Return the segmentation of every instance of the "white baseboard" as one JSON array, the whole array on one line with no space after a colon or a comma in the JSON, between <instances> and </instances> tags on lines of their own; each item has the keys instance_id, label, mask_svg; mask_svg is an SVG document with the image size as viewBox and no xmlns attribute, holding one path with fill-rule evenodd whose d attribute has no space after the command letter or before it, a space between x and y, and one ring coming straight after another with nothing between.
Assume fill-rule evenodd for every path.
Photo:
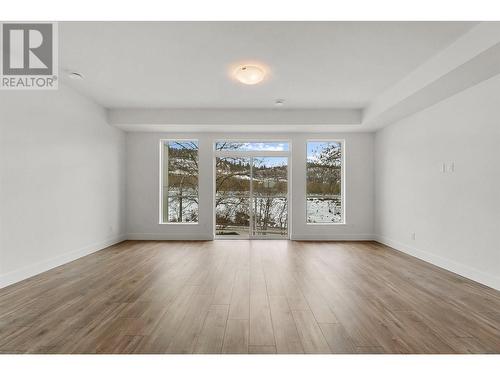
<instances>
[{"instance_id":1,"label":"white baseboard","mask_svg":"<svg viewBox=\"0 0 500 375\"><path fill-rule=\"evenodd\" d=\"M324 233L322 234L292 234L291 239L301 241L368 241L374 239L374 234L334 234Z\"/></svg>"},{"instance_id":2,"label":"white baseboard","mask_svg":"<svg viewBox=\"0 0 500 375\"><path fill-rule=\"evenodd\" d=\"M159 240L157 241L175 240L177 241L182 240L186 241L193 240L197 240L201 241L206 240L214 240L213 235L200 233L198 234L174 234L152 233L130 233L126 236L128 240Z\"/></svg>"},{"instance_id":3,"label":"white baseboard","mask_svg":"<svg viewBox=\"0 0 500 375\"><path fill-rule=\"evenodd\" d=\"M151 233L129 233L126 239L133 240L157 240L161 241L170 240L182 241L195 240L209 241L214 239L214 236L210 234L173 234ZM318 241L332 241L336 240L349 241L360 241L373 240L375 235L369 234L338 234L334 235L328 234L296 234L291 236L291 240Z\"/></svg>"},{"instance_id":4,"label":"white baseboard","mask_svg":"<svg viewBox=\"0 0 500 375\"><path fill-rule=\"evenodd\" d=\"M438 255L433 254L390 239L382 236L376 235L375 238L376 241L393 248L397 250L415 257L454 273L477 282L500 291L500 277L492 275L471 267L443 257Z\"/></svg>"},{"instance_id":5,"label":"white baseboard","mask_svg":"<svg viewBox=\"0 0 500 375\"><path fill-rule=\"evenodd\" d=\"M2 275L0 275L0 288L13 284L31 277L67 263L115 244L123 241L126 239L126 235L120 235L82 248L62 254L56 257L29 265L17 270L12 271Z\"/></svg>"}]
</instances>

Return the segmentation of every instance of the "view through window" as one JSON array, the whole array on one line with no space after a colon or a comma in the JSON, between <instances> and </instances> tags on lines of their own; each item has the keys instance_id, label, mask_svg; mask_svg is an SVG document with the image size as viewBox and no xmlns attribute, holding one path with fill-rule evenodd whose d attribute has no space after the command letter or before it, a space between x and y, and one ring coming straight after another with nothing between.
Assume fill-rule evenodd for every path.
<instances>
[{"instance_id":1,"label":"view through window","mask_svg":"<svg viewBox=\"0 0 500 375\"><path fill-rule=\"evenodd\" d=\"M311 141L307 143L306 199L307 223L311 224L318 223L343 223L342 178L342 142L338 141Z\"/></svg>"},{"instance_id":2,"label":"view through window","mask_svg":"<svg viewBox=\"0 0 500 375\"><path fill-rule=\"evenodd\" d=\"M288 142L244 142L224 141L215 143L216 178L215 205L216 235L256 237L273 236L286 237L288 233ZM162 200L161 223L198 223L198 142L194 140L162 140ZM306 191L306 220L308 224L335 223L344 223L342 180L342 141L308 141L307 146Z\"/></svg>"},{"instance_id":3,"label":"view through window","mask_svg":"<svg viewBox=\"0 0 500 375\"><path fill-rule=\"evenodd\" d=\"M167 141L162 141L162 165L163 169L162 178L162 223L198 223L198 207L198 142L193 140L169 140Z\"/></svg>"},{"instance_id":4,"label":"view through window","mask_svg":"<svg viewBox=\"0 0 500 375\"><path fill-rule=\"evenodd\" d=\"M258 238L267 238L271 237L286 238L288 234L288 154L289 146L287 142L240 142L225 141L216 143L216 192L215 196L216 236L226 236Z\"/></svg>"}]
</instances>

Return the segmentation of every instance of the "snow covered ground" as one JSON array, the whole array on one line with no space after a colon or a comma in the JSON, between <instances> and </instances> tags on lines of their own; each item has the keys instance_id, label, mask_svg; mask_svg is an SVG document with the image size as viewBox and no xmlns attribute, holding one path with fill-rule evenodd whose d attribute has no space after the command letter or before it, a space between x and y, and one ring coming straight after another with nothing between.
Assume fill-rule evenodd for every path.
<instances>
[{"instance_id":1,"label":"snow covered ground","mask_svg":"<svg viewBox=\"0 0 500 375\"><path fill-rule=\"evenodd\" d=\"M307 199L307 223L338 223L342 222L342 210L340 197L334 198L320 198L312 197ZM230 222L235 220L237 212L245 212L249 215L249 199L233 198L226 198L223 203L216 206L217 216L226 217ZM280 227L286 225L287 215L287 198L275 197L273 201L269 215L270 219L270 226ZM190 222L197 221L198 211L197 196L185 196L183 200L183 222ZM178 221L179 200L176 196L168 198L169 206L168 213L169 221L173 222ZM263 210L264 199L256 199L257 220Z\"/></svg>"},{"instance_id":2,"label":"snow covered ground","mask_svg":"<svg viewBox=\"0 0 500 375\"><path fill-rule=\"evenodd\" d=\"M323 198L317 198L313 197L307 199L307 223L338 223L342 222L342 215L341 202L340 198L331 198L327 199Z\"/></svg>"},{"instance_id":3,"label":"snow covered ground","mask_svg":"<svg viewBox=\"0 0 500 375\"><path fill-rule=\"evenodd\" d=\"M197 195L191 196L184 196L182 204L183 204L183 213L182 222L198 222L198 210ZM173 196L168 198L168 222L179 222L179 207L180 201L177 196Z\"/></svg>"}]
</instances>

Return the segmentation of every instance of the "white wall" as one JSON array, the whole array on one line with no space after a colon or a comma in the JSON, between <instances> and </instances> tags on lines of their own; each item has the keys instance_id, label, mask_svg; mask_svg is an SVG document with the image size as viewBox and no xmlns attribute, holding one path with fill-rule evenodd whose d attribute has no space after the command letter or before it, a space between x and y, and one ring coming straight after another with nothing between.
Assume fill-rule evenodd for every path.
<instances>
[{"instance_id":1,"label":"white wall","mask_svg":"<svg viewBox=\"0 0 500 375\"><path fill-rule=\"evenodd\" d=\"M376 188L375 231L380 241L437 265L496 288L500 290L500 248L498 236L500 232L500 76L496 76L410 117L393 124L377 132L375 138L375 184ZM441 173L443 161L449 167L453 161L456 171ZM415 232L415 241L410 235Z\"/></svg>"},{"instance_id":2,"label":"white wall","mask_svg":"<svg viewBox=\"0 0 500 375\"><path fill-rule=\"evenodd\" d=\"M213 142L217 139L244 139L242 134L200 134L138 133L127 133L127 226L129 238L136 239L213 239ZM305 225L305 175L306 141L309 137L303 134L253 134L245 133L246 139L290 139L292 146L292 231L294 239L373 239L373 133L346 133L311 135L311 139L346 139L346 225ZM170 139L199 139L200 157L200 176L199 180L200 202L199 224L159 224L159 140Z\"/></svg>"},{"instance_id":3,"label":"white wall","mask_svg":"<svg viewBox=\"0 0 500 375\"><path fill-rule=\"evenodd\" d=\"M114 243L124 238L125 228L125 137L123 132L107 124L105 110L69 88L61 84L59 90L49 91L4 91L0 92L0 249L0 287L43 271Z\"/></svg>"}]
</instances>

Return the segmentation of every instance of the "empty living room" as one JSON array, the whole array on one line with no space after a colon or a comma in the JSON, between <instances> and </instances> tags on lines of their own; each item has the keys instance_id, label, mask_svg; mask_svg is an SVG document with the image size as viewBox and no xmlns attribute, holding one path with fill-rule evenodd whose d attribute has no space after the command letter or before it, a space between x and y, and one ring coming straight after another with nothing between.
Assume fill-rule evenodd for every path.
<instances>
[{"instance_id":1,"label":"empty living room","mask_svg":"<svg viewBox=\"0 0 500 375\"><path fill-rule=\"evenodd\" d=\"M264 2L219 6L189 1L166 12L165 7L125 2L121 10L92 1L79 7L55 1L62 6L54 14L33 5L40 15L16 4L0 23L0 363L6 374L21 371L56 373L100 371L207 371L251 373L258 371L332 371L400 373L492 371L500 366L500 39L500 14L483 7L484 17L474 12L478 5L444 18L443 7L414 9L416 20L399 4L400 13L377 13L371 18L358 8L315 7L312 3L287 9Z\"/></svg>"}]
</instances>

